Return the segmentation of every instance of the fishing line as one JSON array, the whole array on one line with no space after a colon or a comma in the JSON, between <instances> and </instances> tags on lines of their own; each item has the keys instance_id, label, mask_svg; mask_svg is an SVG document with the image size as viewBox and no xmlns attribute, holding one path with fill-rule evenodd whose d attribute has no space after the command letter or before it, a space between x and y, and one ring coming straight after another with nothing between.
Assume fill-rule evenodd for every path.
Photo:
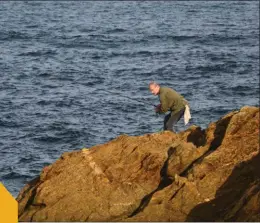
<instances>
[{"instance_id":1,"label":"fishing line","mask_svg":"<svg viewBox=\"0 0 260 223\"><path fill-rule=\"evenodd\" d=\"M145 101L137 100L139 99L134 99L125 95L120 94L119 92L113 92L106 90L100 89L103 91L108 93L117 95L121 97L127 98L131 100L132 100L145 104L156 107L157 106L153 104Z\"/></svg>"}]
</instances>

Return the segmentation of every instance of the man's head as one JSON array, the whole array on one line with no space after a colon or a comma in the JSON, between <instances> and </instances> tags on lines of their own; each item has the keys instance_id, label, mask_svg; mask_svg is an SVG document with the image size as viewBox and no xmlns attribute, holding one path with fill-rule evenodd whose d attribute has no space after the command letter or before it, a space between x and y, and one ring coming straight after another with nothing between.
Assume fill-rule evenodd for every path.
<instances>
[{"instance_id":1,"label":"man's head","mask_svg":"<svg viewBox=\"0 0 260 223\"><path fill-rule=\"evenodd\" d=\"M155 82L151 82L149 85L150 92L155 95L158 95L160 88L159 84L158 84Z\"/></svg>"}]
</instances>

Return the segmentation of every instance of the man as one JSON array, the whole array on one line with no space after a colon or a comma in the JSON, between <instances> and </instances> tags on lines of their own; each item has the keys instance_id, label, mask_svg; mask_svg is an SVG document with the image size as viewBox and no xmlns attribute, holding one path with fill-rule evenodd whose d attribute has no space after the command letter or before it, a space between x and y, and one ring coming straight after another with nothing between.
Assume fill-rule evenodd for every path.
<instances>
[{"instance_id":1,"label":"man","mask_svg":"<svg viewBox=\"0 0 260 223\"><path fill-rule=\"evenodd\" d=\"M160 104L156 106L155 111L157 113L165 113L170 110L170 113L165 116L164 121L164 130L168 130L173 131L173 126L180 120L183 115L185 124L186 125L191 117L190 115L188 103L184 98L184 97L171 88L166 87L162 87L158 84L154 82L149 83L149 88L152 94L157 95L158 95L160 100Z\"/></svg>"}]
</instances>

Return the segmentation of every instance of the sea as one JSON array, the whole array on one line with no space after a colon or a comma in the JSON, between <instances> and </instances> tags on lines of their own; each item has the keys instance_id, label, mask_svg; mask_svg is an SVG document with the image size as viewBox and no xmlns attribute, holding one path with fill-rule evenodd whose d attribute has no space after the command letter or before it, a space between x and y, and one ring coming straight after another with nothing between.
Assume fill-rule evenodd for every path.
<instances>
[{"instance_id":1,"label":"sea","mask_svg":"<svg viewBox=\"0 0 260 223\"><path fill-rule=\"evenodd\" d=\"M203 129L231 111L238 110L243 106L259 106L259 1L75 1L1 1L0 8L0 180L15 198L25 184L39 175L43 167L55 162L64 152L73 151L105 143L123 134L135 136L162 131L164 115L155 115L154 105L159 104L159 99L149 92L148 86L151 81L155 81L161 85L173 88L189 101L192 120L185 126L182 118L175 127L175 131L183 131L193 125L199 126Z\"/></svg>"}]
</instances>

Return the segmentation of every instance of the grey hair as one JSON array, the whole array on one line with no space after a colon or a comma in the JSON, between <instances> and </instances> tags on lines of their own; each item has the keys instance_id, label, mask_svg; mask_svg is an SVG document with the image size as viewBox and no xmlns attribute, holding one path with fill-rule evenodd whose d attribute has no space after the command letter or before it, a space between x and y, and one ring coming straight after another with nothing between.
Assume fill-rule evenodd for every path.
<instances>
[{"instance_id":1,"label":"grey hair","mask_svg":"<svg viewBox=\"0 0 260 223\"><path fill-rule=\"evenodd\" d=\"M153 86L156 87L160 85L158 84L154 81L153 81L149 83L149 87Z\"/></svg>"}]
</instances>

